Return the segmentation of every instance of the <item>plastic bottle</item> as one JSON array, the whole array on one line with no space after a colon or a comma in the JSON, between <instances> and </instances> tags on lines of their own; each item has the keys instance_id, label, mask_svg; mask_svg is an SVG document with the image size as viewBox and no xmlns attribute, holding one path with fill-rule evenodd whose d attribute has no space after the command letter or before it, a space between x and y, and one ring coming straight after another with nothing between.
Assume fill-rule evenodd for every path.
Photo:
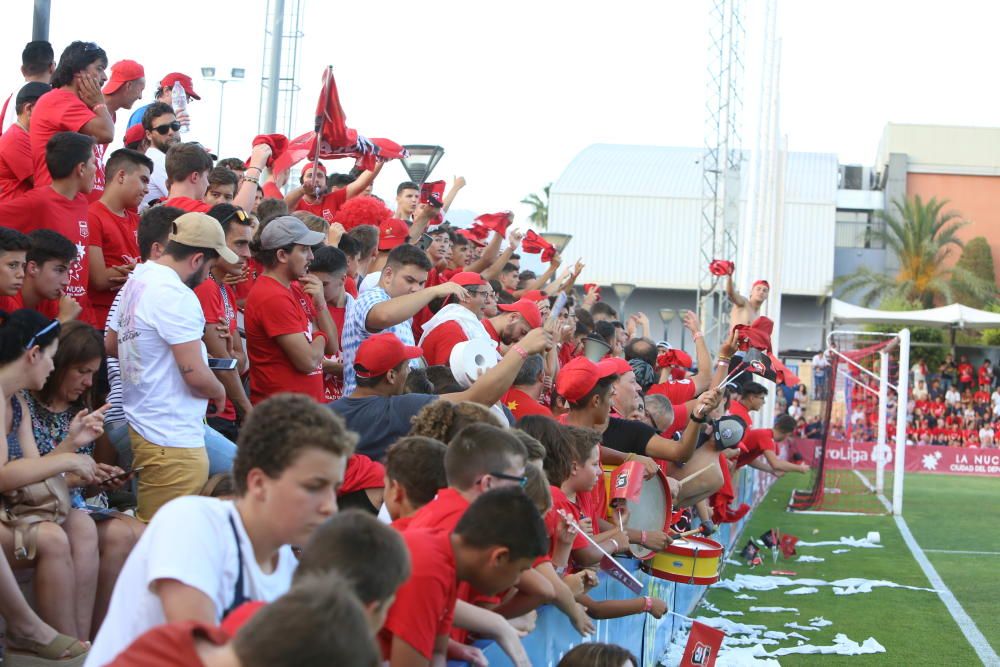
<instances>
[{"instance_id":1,"label":"plastic bottle","mask_svg":"<svg viewBox=\"0 0 1000 667\"><path fill-rule=\"evenodd\" d=\"M187 95L180 81L175 81L172 88L172 92L171 96L172 106L176 115L179 116L186 111L187 101ZM181 132L186 134L189 130L189 121L185 119L181 123Z\"/></svg>"}]
</instances>

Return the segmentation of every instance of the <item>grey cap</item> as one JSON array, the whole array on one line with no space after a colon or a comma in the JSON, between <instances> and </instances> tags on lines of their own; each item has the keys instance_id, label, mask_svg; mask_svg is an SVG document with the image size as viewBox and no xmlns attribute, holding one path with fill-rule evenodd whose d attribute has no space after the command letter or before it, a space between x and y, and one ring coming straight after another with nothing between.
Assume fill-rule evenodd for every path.
<instances>
[{"instance_id":1,"label":"grey cap","mask_svg":"<svg viewBox=\"0 0 1000 667\"><path fill-rule=\"evenodd\" d=\"M311 231L300 219L290 215L276 217L265 225L260 237L261 249L270 250L281 248L293 244L313 246L325 241L326 237L323 233Z\"/></svg>"}]
</instances>

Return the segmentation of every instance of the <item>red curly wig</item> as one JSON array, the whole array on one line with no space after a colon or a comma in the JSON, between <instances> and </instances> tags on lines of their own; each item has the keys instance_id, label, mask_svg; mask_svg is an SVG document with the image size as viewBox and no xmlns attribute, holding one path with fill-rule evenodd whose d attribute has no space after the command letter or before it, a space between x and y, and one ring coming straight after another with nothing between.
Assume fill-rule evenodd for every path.
<instances>
[{"instance_id":1,"label":"red curly wig","mask_svg":"<svg viewBox=\"0 0 1000 667\"><path fill-rule=\"evenodd\" d=\"M347 200L338 210L335 217L335 221L341 223L347 231L362 225L373 225L377 227L385 220L391 218L393 214L379 199L371 196L359 196Z\"/></svg>"}]
</instances>

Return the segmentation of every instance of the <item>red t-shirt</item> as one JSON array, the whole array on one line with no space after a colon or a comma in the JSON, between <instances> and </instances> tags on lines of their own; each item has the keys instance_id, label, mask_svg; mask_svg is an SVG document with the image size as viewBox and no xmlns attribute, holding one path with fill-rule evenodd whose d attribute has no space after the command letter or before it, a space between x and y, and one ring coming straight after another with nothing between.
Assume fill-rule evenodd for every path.
<instances>
[{"instance_id":1,"label":"red t-shirt","mask_svg":"<svg viewBox=\"0 0 1000 667\"><path fill-rule=\"evenodd\" d=\"M243 302L245 307L245 301L260 275L263 275L263 268L257 260L250 258L246 263L246 280L235 285L234 290L237 296L238 303ZM245 308L240 307L241 311Z\"/></svg>"},{"instance_id":2,"label":"red t-shirt","mask_svg":"<svg viewBox=\"0 0 1000 667\"><path fill-rule=\"evenodd\" d=\"M496 330L488 318L485 318L481 321L487 333L496 343L500 344L502 343L500 335Z\"/></svg>"},{"instance_id":3,"label":"red t-shirt","mask_svg":"<svg viewBox=\"0 0 1000 667\"><path fill-rule=\"evenodd\" d=\"M447 321L434 328L424 339L421 347L424 352L424 357L428 365L448 365L453 347L459 343L469 340L459 323L455 321Z\"/></svg>"},{"instance_id":4,"label":"red t-shirt","mask_svg":"<svg viewBox=\"0 0 1000 667\"><path fill-rule=\"evenodd\" d=\"M57 319L59 312L59 299L43 299L38 303L34 309L49 319ZM23 301L23 293L19 292L13 296L8 297L4 296L0 296L0 310L10 313L16 310L26 308Z\"/></svg>"},{"instance_id":5,"label":"red t-shirt","mask_svg":"<svg viewBox=\"0 0 1000 667\"><path fill-rule=\"evenodd\" d=\"M990 373L992 369L984 364L978 368L978 379L980 385L988 385L990 382Z\"/></svg>"},{"instance_id":6,"label":"red t-shirt","mask_svg":"<svg viewBox=\"0 0 1000 667\"><path fill-rule=\"evenodd\" d=\"M325 402L329 402L337 400L343 396L343 376L324 372L323 376L324 386L324 398ZM335 306L328 304L327 307L333 321L337 330L338 341L342 341L344 323L346 312L346 305L342 307ZM328 359L341 360L342 355L339 354L334 357L328 357Z\"/></svg>"},{"instance_id":7,"label":"red t-shirt","mask_svg":"<svg viewBox=\"0 0 1000 667\"><path fill-rule=\"evenodd\" d=\"M959 365L957 369L959 376L959 381L964 383L973 381L974 374L974 370L971 364L965 363Z\"/></svg>"},{"instance_id":8,"label":"red t-shirt","mask_svg":"<svg viewBox=\"0 0 1000 667\"><path fill-rule=\"evenodd\" d=\"M354 454L347 460L343 483L337 495L343 495L357 491L372 488L383 488L385 484L385 475L384 466L380 463L372 460L367 456L359 454Z\"/></svg>"},{"instance_id":9,"label":"red t-shirt","mask_svg":"<svg viewBox=\"0 0 1000 667\"><path fill-rule=\"evenodd\" d=\"M90 234L89 246L96 246L102 249L106 267L137 263L141 261L137 238L139 216L135 211L125 210L122 216L116 215L101 202L97 200L88 207L88 222ZM89 294L91 303L94 309L95 319L102 329L117 291L90 289Z\"/></svg>"},{"instance_id":10,"label":"red t-shirt","mask_svg":"<svg viewBox=\"0 0 1000 667\"><path fill-rule=\"evenodd\" d=\"M407 530L412 522L413 516L409 515L410 516L400 517L395 520L389 525L393 528L399 532L403 532Z\"/></svg>"},{"instance_id":11,"label":"red t-shirt","mask_svg":"<svg viewBox=\"0 0 1000 667\"><path fill-rule=\"evenodd\" d=\"M303 196L296 205L294 211L305 211L321 217L330 223L336 222L335 215L339 208L347 201L347 192L345 187L341 189L328 193L323 199L314 204L309 204Z\"/></svg>"},{"instance_id":12,"label":"red t-shirt","mask_svg":"<svg viewBox=\"0 0 1000 667\"><path fill-rule=\"evenodd\" d=\"M451 533L470 504L458 491L449 487L439 490L435 498L415 512L411 524L411 528L440 530Z\"/></svg>"},{"instance_id":13,"label":"red t-shirt","mask_svg":"<svg viewBox=\"0 0 1000 667\"><path fill-rule=\"evenodd\" d=\"M33 188L34 165L32 159L29 134L22 128L15 123L0 136L0 201L13 199L24 194Z\"/></svg>"},{"instance_id":14,"label":"red t-shirt","mask_svg":"<svg viewBox=\"0 0 1000 667\"><path fill-rule=\"evenodd\" d=\"M689 379L682 379L684 380L670 381L652 385L647 392L647 394L660 394L667 396L672 404L676 404L683 403L693 398L695 394L695 384Z\"/></svg>"},{"instance_id":15,"label":"red t-shirt","mask_svg":"<svg viewBox=\"0 0 1000 667\"><path fill-rule=\"evenodd\" d=\"M550 557L554 551L556 545L555 534L555 529L557 525L558 511L562 510L569 514L578 523L582 517L581 509L578 504L570 501L560 487L550 485L550 491L552 498L552 507L546 514L544 518L547 530L550 535ZM585 548L590 544L583 535L577 534L572 545L573 550Z\"/></svg>"},{"instance_id":16,"label":"red t-shirt","mask_svg":"<svg viewBox=\"0 0 1000 667\"><path fill-rule=\"evenodd\" d=\"M750 429L744 436L743 442L746 446L747 450L740 453L735 466L739 468L747 465L766 451L777 452L776 443L774 442L772 429Z\"/></svg>"},{"instance_id":17,"label":"red t-shirt","mask_svg":"<svg viewBox=\"0 0 1000 667\"><path fill-rule=\"evenodd\" d=\"M350 295L354 298L358 298L358 288L356 280L354 276L346 276L345 281L345 292Z\"/></svg>"},{"instance_id":18,"label":"red t-shirt","mask_svg":"<svg viewBox=\"0 0 1000 667\"><path fill-rule=\"evenodd\" d=\"M291 392L305 394L321 402L323 398L322 366L307 374L299 373L275 339L278 336L303 333L308 341L312 341L314 336L311 324L294 292L266 274L258 279L246 302L245 319L246 345L250 363L251 403L256 404L272 395L283 392Z\"/></svg>"},{"instance_id":19,"label":"red t-shirt","mask_svg":"<svg viewBox=\"0 0 1000 667\"><path fill-rule=\"evenodd\" d=\"M193 621L185 621L157 626L141 635L111 662L107 663L107 667L197 667L203 664L195 648L195 641L202 638L219 647L227 643L230 637L223 629Z\"/></svg>"},{"instance_id":20,"label":"red t-shirt","mask_svg":"<svg viewBox=\"0 0 1000 667\"><path fill-rule=\"evenodd\" d=\"M528 415L540 415L553 418L552 411L542 405L525 393L515 388L511 388L502 399L503 404L511 411L517 421Z\"/></svg>"},{"instance_id":21,"label":"red t-shirt","mask_svg":"<svg viewBox=\"0 0 1000 667\"><path fill-rule=\"evenodd\" d=\"M458 586L455 561L449 532L419 529L412 525L402 534L409 551L412 570L409 578L397 591L395 601L378 636L384 660L390 660L393 637L398 636L429 661L432 657L437 637L449 635L452 626Z\"/></svg>"},{"instance_id":22,"label":"red t-shirt","mask_svg":"<svg viewBox=\"0 0 1000 667\"><path fill-rule=\"evenodd\" d=\"M672 439L675 434L683 431L686 427L689 420L689 414L685 403L672 404L674 415L674 419L670 426L660 435L667 439Z\"/></svg>"},{"instance_id":23,"label":"red t-shirt","mask_svg":"<svg viewBox=\"0 0 1000 667\"><path fill-rule=\"evenodd\" d=\"M65 292L81 305L82 311L78 319L94 325L93 314L88 297L89 277L89 267L86 254L87 247L90 243L90 233L88 221L87 198L81 193L73 199L68 199L50 187L36 187L35 189L16 199L0 203L0 218L5 226L13 228L26 234L37 229L44 228L59 232L77 246L77 258L69 266L70 281ZM53 91L44 96L51 95Z\"/></svg>"},{"instance_id":24,"label":"red t-shirt","mask_svg":"<svg viewBox=\"0 0 1000 667\"><path fill-rule=\"evenodd\" d=\"M236 295L231 286L219 284L214 278L209 277L196 287L194 291L202 307L207 326L212 326L220 322L227 324L230 335L234 337L238 336L236 312ZM233 403L227 398L224 410L213 415L232 422L238 417ZM215 404L210 403L210 408Z\"/></svg>"},{"instance_id":25,"label":"red t-shirt","mask_svg":"<svg viewBox=\"0 0 1000 667\"><path fill-rule=\"evenodd\" d=\"M29 129L30 145L34 170L34 187L39 188L49 185L52 181L45 160L46 144L55 133L66 131L81 132L83 127L97 115L72 91L56 88L43 95L38 101L32 111ZM103 174L100 174L100 189L103 190Z\"/></svg>"},{"instance_id":26,"label":"red t-shirt","mask_svg":"<svg viewBox=\"0 0 1000 667\"><path fill-rule=\"evenodd\" d=\"M187 197L180 196L176 197L171 197L163 201L162 205L174 207L181 209L187 212L201 212L206 213L211 210L211 206L203 201L194 199Z\"/></svg>"}]
</instances>

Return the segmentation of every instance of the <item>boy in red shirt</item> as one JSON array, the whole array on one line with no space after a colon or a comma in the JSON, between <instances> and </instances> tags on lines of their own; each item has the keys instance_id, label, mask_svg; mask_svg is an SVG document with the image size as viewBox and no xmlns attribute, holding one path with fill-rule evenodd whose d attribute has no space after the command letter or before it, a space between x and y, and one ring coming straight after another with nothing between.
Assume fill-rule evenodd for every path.
<instances>
[{"instance_id":1,"label":"boy in red shirt","mask_svg":"<svg viewBox=\"0 0 1000 667\"><path fill-rule=\"evenodd\" d=\"M16 122L0 135L0 201L16 198L33 189L34 168L31 151L29 134L30 120L35 104L40 97L51 90L51 86L41 82L30 82L21 88L17 95L15 103Z\"/></svg>"},{"instance_id":2,"label":"boy in red shirt","mask_svg":"<svg viewBox=\"0 0 1000 667\"><path fill-rule=\"evenodd\" d=\"M329 402L341 398L343 394L343 363L340 348L345 316L348 305L353 299L345 290L345 283L348 267L347 257L338 247L325 246L316 250L308 271L319 280L322 286L325 304L335 326L337 347L337 354L323 358L324 401Z\"/></svg>"},{"instance_id":3,"label":"boy in red shirt","mask_svg":"<svg viewBox=\"0 0 1000 667\"><path fill-rule=\"evenodd\" d=\"M46 149L47 173L51 173L53 179L46 187L37 187L24 196L0 204L0 219L5 221L12 227L26 233L36 229L50 229L64 236L77 246L77 256L69 268L70 280L65 292L80 304L82 311L80 319L93 325L93 316L88 299L89 265L86 259L86 247L89 236L86 195L93 187L96 165L91 137L73 132L61 132L51 136Z\"/></svg>"},{"instance_id":4,"label":"boy in red shirt","mask_svg":"<svg viewBox=\"0 0 1000 667\"><path fill-rule=\"evenodd\" d=\"M313 255L311 247L323 242L325 234L310 231L302 221L292 216L282 216L269 221L260 235L260 250L256 256L265 269L248 296L245 311L245 327L250 367L251 401L254 405L275 393L288 392L302 393L323 402L322 360L338 350L336 329L324 300L321 281L307 273ZM297 280L314 303L316 321L311 323L290 285Z\"/></svg>"},{"instance_id":5,"label":"boy in red shirt","mask_svg":"<svg viewBox=\"0 0 1000 667\"><path fill-rule=\"evenodd\" d=\"M779 476L787 472L807 473L811 468L805 464L797 464L781 459L777 453L777 444L782 442L786 439L795 431L796 425L795 419L787 415L782 415L776 420L773 429L749 429L743 440L747 447L746 451L741 451L735 463L736 469L748 465ZM763 455L764 461L758 459Z\"/></svg>"},{"instance_id":6,"label":"boy in red shirt","mask_svg":"<svg viewBox=\"0 0 1000 667\"><path fill-rule=\"evenodd\" d=\"M106 165L106 178L105 189L99 201L91 203L88 210L89 244L87 252L90 272L90 298L97 327L103 329L114 297L140 259L137 236L139 220L136 210L147 192L153 162L139 151L120 149L112 153Z\"/></svg>"},{"instance_id":7,"label":"boy in red shirt","mask_svg":"<svg viewBox=\"0 0 1000 667\"><path fill-rule=\"evenodd\" d=\"M208 176L208 187L202 200L210 206L222 203L232 204L241 181L242 173L238 174L226 167L216 166L210 172Z\"/></svg>"},{"instance_id":8,"label":"boy in red shirt","mask_svg":"<svg viewBox=\"0 0 1000 667\"><path fill-rule=\"evenodd\" d=\"M543 522L536 508L520 488L499 488L483 494L472 503L457 524L453 532L410 528L403 535L410 553L413 570L411 577L399 590L379 638L384 658L391 667L432 665L444 661L459 583L464 582L485 593L494 595L515 585L534 560L548 551L548 540Z\"/></svg>"},{"instance_id":9,"label":"boy in red shirt","mask_svg":"<svg viewBox=\"0 0 1000 667\"><path fill-rule=\"evenodd\" d=\"M384 499L386 510L392 520L392 526L400 531L406 531L418 510L434 500L439 491L447 487L447 479L445 469L445 454L448 448L438 440L420 436L406 436L390 446L386 453Z\"/></svg>"},{"instance_id":10,"label":"boy in red shirt","mask_svg":"<svg viewBox=\"0 0 1000 667\"><path fill-rule=\"evenodd\" d=\"M76 258L77 248L69 240L57 233L46 229L38 229L28 235L31 245L26 256L27 262L24 274L24 281L19 293L11 297L0 297L0 309L10 312L22 308L34 309L49 318L66 322L75 318L80 312L80 305L65 293L70 277L70 267Z\"/></svg>"},{"instance_id":11,"label":"boy in red shirt","mask_svg":"<svg viewBox=\"0 0 1000 667\"><path fill-rule=\"evenodd\" d=\"M31 247L30 239L22 233L13 229L0 226L0 297L13 297L19 294L25 280L26 253Z\"/></svg>"},{"instance_id":12,"label":"boy in red shirt","mask_svg":"<svg viewBox=\"0 0 1000 667\"><path fill-rule=\"evenodd\" d=\"M173 206L189 212L208 212L212 204L205 201L209 185L209 173L213 167L212 158L200 144L193 142L173 144L168 150L165 159L165 165L169 186L168 198L162 202L164 205ZM252 210L254 206L260 174L271 152L271 148L264 143L253 147L249 166L231 203L247 211Z\"/></svg>"}]
</instances>

